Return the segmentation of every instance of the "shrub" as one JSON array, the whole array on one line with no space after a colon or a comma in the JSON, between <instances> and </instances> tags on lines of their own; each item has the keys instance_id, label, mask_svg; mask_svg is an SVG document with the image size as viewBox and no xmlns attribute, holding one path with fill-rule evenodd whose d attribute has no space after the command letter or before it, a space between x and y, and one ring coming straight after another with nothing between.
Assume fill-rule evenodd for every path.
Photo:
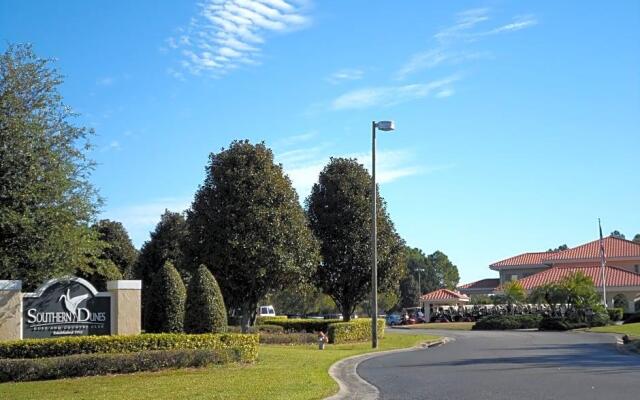
<instances>
[{"instance_id":1,"label":"shrub","mask_svg":"<svg viewBox=\"0 0 640 400\"><path fill-rule=\"evenodd\" d=\"M542 319L540 315L504 315L488 316L483 318L476 322L472 328L474 330L498 330L521 329L531 329L538 328Z\"/></svg>"},{"instance_id":2,"label":"shrub","mask_svg":"<svg viewBox=\"0 0 640 400\"><path fill-rule=\"evenodd\" d=\"M609 314L606 312L597 312L595 313L594 313L590 321L587 321L587 324L593 327L604 326L608 325L610 321ZM571 328L574 329L576 328Z\"/></svg>"},{"instance_id":3,"label":"shrub","mask_svg":"<svg viewBox=\"0 0 640 400\"><path fill-rule=\"evenodd\" d=\"M260 344L280 344L295 345L316 343L318 339L317 335L314 333L260 333Z\"/></svg>"},{"instance_id":4,"label":"shrub","mask_svg":"<svg viewBox=\"0 0 640 400\"><path fill-rule=\"evenodd\" d=\"M257 358L259 335L235 334L206 334L196 335L164 333L166 334L146 334L131 336L90 336L47 339L30 339L0 342L0 358L34 358L53 357L77 354L110 353L129 353L150 350L191 349L230 349L237 352L242 360L253 361Z\"/></svg>"},{"instance_id":5,"label":"shrub","mask_svg":"<svg viewBox=\"0 0 640 400\"><path fill-rule=\"evenodd\" d=\"M371 327L372 323L370 318L363 318L350 321L351 322L335 322L328 325L328 332L329 342L335 344L349 342L365 341L371 338L372 334ZM384 319L378 319L377 324L378 338L384 338L385 323Z\"/></svg>"},{"instance_id":6,"label":"shrub","mask_svg":"<svg viewBox=\"0 0 640 400\"><path fill-rule=\"evenodd\" d=\"M185 313L186 290L179 274L171 262L166 262L162 268L155 275L149 290L148 304L146 308L145 329L148 332L182 332Z\"/></svg>"},{"instance_id":7,"label":"shrub","mask_svg":"<svg viewBox=\"0 0 640 400\"><path fill-rule=\"evenodd\" d=\"M277 325L270 325L264 324L266 325L257 325L255 328L261 333L278 333L283 334L285 329L281 326Z\"/></svg>"},{"instance_id":8,"label":"shrub","mask_svg":"<svg viewBox=\"0 0 640 400\"><path fill-rule=\"evenodd\" d=\"M186 303L186 311L184 325L185 331L189 333L200 333L225 332L227 325L227 316L226 309L218 283L207 267L201 264L194 276L190 280Z\"/></svg>"},{"instance_id":9,"label":"shrub","mask_svg":"<svg viewBox=\"0 0 640 400\"><path fill-rule=\"evenodd\" d=\"M636 323L640 322L640 313L636 313L634 314L633 314L624 321L624 324Z\"/></svg>"},{"instance_id":10,"label":"shrub","mask_svg":"<svg viewBox=\"0 0 640 400\"><path fill-rule=\"evenodd\" d=\"M296 332L305 332L309 333L321 331L327 333L329 328L329 324L342 322L339 320L305 319L296 319L266 318L261 321L265 324L282 326L285 331Z\"/></svg>"},{"instance_id":11,"label":"shrub","mask_svg":"<svg viewBox=\"0 0 640 400\"><path fill-rule=\"evenodd\" d=\"M213 364L221 364L236 361L242 361L237 353L228 349L211 350L207 349L199 349L195 350L166 350L144 351L135 353L113 354L85 354L39 359L0 359L0 382L10 382L44 380L123 373L131 373L143 371L154 371L162 369L197 367L207 366Z\"/></svg>"},{"instance_id":12,"label":"shrub","mask_svg":"<svg viewBox=\"0 0 640 400\"><path fill-rule=\"evenodd\" d=\"M284 315L279 315L277 316L260 316L256 317L256 321L255 324L257 325L270 324L270 322L268 321L277 320L281 321L286 319L287 321L288 317Z\"/></svg>"},{"instance_id":13,"label":"shrub","mask_svg":"<svg viewBox=\"0 0 640 400\"><path fill-rule=\"evenodd\" d=\"M607 309L608 316L611 321L621 321L623 317L624 313L624 309L622 308L610 308L612 309Z\"/></svg>"},{"instance_id":14,"label":"shrub","mask_svg":"<svg viewBox=\"0 0 640 400\"><path fill-rule=\"evenodd\" d=\"M571 321L567 319L563 318L555 317L544 317L541 322L539 329L549 331L563 331L589 327L588 323L580 321Z\"/></svg>"},{"instance_id":15,"label":"shrub","mask_svg":"<svg viewBox=\"0 0 640 400\"><path fill-rule=\"evenodd\" d=\"M482 318L475 323L472 328L474 330L501 330L518 329L520 326L520 322L516 320L513 316L506 315L504 316L489 316Z\"/></svg>"}]
</instances>

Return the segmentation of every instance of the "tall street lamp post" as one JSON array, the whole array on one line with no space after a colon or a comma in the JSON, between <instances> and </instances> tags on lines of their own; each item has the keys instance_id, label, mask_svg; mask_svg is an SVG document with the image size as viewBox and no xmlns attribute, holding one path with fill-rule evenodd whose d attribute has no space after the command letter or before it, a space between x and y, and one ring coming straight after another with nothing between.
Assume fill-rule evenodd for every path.
<instances>
[{"instance_id":1,"label":"tall street lamp post","mask_svg":"<svg viewBox=\"0 0 640 400\"><path fill-rule=\"evenodd\" d=\"M372 258L372 315L372 348L378 348L377 320L378 313L377 290L377 196L376 173L376 128L381 131L393 131L395 126L393 121L373 121L372 124L372 204L372 213L371 244Z\"/></svg>"}]
</instances>

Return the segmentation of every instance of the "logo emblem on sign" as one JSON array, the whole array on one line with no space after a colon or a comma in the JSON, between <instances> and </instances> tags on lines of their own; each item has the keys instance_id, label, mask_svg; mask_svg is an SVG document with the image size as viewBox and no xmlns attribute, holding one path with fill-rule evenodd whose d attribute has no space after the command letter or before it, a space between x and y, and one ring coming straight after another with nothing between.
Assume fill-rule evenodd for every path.
<instances>
[{"instance_id":1,"label":"logo emblem on sign","mask_svg":"<svg viewBox=\"0 0 640 400\"><path fill-rule=\"evenodd\" d=\"M72 314L77 316L77 309L80 303L90 296L86 294L74 297L70 297L70 289L67 289L66 294L61 295L57 302L59 302L64 299L64 305L67 311Z\"/></svg>"}]
</instances>

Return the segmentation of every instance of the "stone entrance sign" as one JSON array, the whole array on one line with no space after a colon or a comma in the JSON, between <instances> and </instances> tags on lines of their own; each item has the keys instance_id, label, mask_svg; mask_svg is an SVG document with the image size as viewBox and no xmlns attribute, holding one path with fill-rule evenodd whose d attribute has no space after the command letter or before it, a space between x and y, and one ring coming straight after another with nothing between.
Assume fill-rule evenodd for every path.
<instances>
[{"instance_id":1,"label":"stone entrance sign","mask_svg":"<svg viewBox=\"0 0 640 400\"><path fill-rule=\"evenodd\" d=\"M23 300L23 338L44 338L64 336L97 335L111 335L111 297L109 293L98 293L90 283L81 278L52 279L43 285L34 293L25 294Z\"/></svg>"},{"instance_id":2,"label":"stone entrance sign","mask_svg":"<svg viewBox=\"0 0 640 400\"><path fill-rule=\"evenodd\" d=\"M22 282L17 280L0 280L0 340L10 340L34 338L50 338L70 336L95 335L132 335L141 333L141 280L127 280L107 281L107 292L98 292L92 284L81 278L73 277L64 277L47 281L33 293L22 293Z\"/></svg>"}]
</instances>

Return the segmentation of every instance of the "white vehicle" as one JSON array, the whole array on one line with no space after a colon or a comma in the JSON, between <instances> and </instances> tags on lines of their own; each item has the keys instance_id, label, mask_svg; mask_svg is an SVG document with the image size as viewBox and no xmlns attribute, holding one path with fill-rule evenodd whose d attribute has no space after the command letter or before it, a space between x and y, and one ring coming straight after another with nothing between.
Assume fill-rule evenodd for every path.
<instances>
[{"instance_id":1,"label":"white vehicle","mask_svg":"<svg viewBox=\"0 0 640 400\"><path fill-rule=\"evenodd\" d=\"M276 316L275 310L273 306L271 305L267 305L263 306L260 306L258 310L258 316L263 317L271 317Z\"/></svg>"}]
</instances>

